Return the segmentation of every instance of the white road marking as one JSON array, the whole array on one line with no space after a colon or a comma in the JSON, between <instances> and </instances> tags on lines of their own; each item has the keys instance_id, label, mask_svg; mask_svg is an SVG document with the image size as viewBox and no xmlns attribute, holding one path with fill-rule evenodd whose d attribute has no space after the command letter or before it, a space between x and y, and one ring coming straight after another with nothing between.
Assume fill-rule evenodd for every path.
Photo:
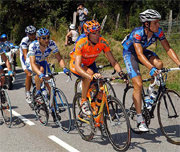
<instances>
[{"instance_id":1,"label":"white road marking","mask_svg":"<svg viewBox=\"0 0 180 152\"><path fill-rule=\"evenodd\" d=\"M18 113L16 111L12 110L12 114L15 116L19 117L22 121L31 126L35 125L36 124L22 116Z\"/></svg>"},{"instance_id":2,"label":"white road marking","mask_svg":"<svg viewBox=\"0 0 180 152\"><path fill-rule=\"evenodd\" d=\"M60 139L53 135L51 135L47 137L49 138L64 148L70 152L81 152L79 151L66 143Z\"/></svg>"}]
</instances>

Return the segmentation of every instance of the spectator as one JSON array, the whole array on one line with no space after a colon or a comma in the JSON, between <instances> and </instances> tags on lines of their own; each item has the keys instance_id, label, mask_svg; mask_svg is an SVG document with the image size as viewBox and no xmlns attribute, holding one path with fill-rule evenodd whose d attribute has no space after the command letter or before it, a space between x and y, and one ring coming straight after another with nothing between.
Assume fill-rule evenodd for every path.
<instances>
[{"instance_id":1,"label":"spectator","mask_svg":"<svg viewBox=\"0 0 180 152\"><path fill-rule=\"evenodd\" d=\"M72 44L74 44L79 35L78 33L75 29L75 25L73 24L72 23L69 27L69 31L66 36L65 42L65 46Z\"/></svg>"},{"instance_id":2,"label":"spectator","mask_svg":"<svg viewBox=\"0 0 180 152\"><path fill-rule=\"evenodd\" d=\"M80 26L81 30L81 33L84 33L83 26L83 25L86 21L87 20L88 10L85 8L83 3L79 3L77 9L77 14L79 17Z\"/></svg>"}]
</instances>

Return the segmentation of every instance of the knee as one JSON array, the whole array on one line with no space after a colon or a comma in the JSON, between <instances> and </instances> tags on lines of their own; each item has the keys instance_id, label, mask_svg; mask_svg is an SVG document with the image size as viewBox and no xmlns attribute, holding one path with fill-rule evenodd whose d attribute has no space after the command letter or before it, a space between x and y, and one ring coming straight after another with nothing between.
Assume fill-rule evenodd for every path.
<instances>
[{"instance_id":1,"label":"knee","mask_svg":"<svg viewBox=\"0 0 180 152\"><path fill-rule=\"evenodd\" d=\"M43 74L44 72L44 68L42 67L40 67L40 70Z\"/></svg>"},{"instance_id":2,"label":"knee","mask_svg":"<svg viewBox=\"0 0 180 152\"><path fill-rule=\"evenodd\" d=\"M142 82L136 82L134 85L134 91L141 91L142 90L142 86L143 86Z\"/></svg>"}]
</instances>

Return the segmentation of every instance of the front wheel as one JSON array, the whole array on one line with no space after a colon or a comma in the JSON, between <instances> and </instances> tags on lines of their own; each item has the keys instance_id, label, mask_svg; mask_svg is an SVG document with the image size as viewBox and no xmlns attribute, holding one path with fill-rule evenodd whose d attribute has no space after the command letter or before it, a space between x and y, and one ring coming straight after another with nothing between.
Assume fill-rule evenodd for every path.
<instances>
[{"instance_id":1,"label":"front wheel","mask_svg":"<svg viewBox=\"0 0 180 152\"><path fill-rule=\"evenodd\" d=\"M71 129L71 114L70 107L68 103L67 99L63 92L59 89L56 88L53 99L54 107L55 111L55 115L57 122L57 123L61 128L64 131L68 133Z\"/></svg>"},{"instance_id":2,"label":"front wheel","mask_svg":"<svg viewBox=\"0 0 180 152\"><path fill-rule=\"evenodd\" d=\"M2 89L1 92L1 99L0 97L1 101L1 111L3 118L5 124L10 128L12 123L12 112L10 99L6 90Z\"/></svg>"},{"instance_id":3,"label":"front wheel","mask_svg":"<svg viewBox=\"0 0 180 152\"><path fill-rule=\"evenodd\" d=\"M81 93L77 93L74 98L73 101L73 113L76 127L78 131L78 132L82 138L84 140L88 141L92 140L92 139L94 136L94 132L92 128L92 127L94 124L93 117L92 115L88 116L84 114L83 113L80 106L81 102Z\"/></svg>"},{"instance_id":4,"label":"front wheel","mask_svg":"<svg viewBox=\"0 0 180 152\"><path fill-rule=\"evenodd\" d=\"M131 139L130 123L129 120L128 116L121 101L114 97L110 96L109 95L107 99L108 101L108 107L105 106L104 111L104 116L105 130L110 141L115 150L120 151L126 151L129 147Z\"/></svg>"},{"instance_id":5,"label":"front wheel","mask_svg":"<svg viewBox=\"0 0 180 152\"><path fill-rule=\"evenodd\" d=\"M161 130L163 134L167 139L170 143L180 145L180 95L176 92L172 90L167 90L163 93L162 93L159 99L158 107L157 109L158 119L160 126Z\"/></svg>"}]
</instances>

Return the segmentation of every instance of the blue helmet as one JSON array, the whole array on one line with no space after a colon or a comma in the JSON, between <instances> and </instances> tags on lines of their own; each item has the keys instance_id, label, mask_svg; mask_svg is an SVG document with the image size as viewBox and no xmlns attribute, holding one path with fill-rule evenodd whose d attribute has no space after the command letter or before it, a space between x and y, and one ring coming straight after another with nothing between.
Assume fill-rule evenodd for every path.
<instances>
[{"instance_id":1,"label":"blue helmet","mask_svg":"<svg viewBox=\"0 0 180 152\"><path fill-rule=\"evenodd\" d=\"M1 39L6 38L7 38L7 35L6 34L2 34L0 37Z\"/></svg>"},{"instance_id":2,"label":"blue helmet","mask_svg":"<svg viewBox=\"0 0 180 152\"><path fill-rule=\"evenodd\" d=\"M37 38L38 37L50 35L50 34L49 30L45 28L43 28L39 29L36 33Z\"/></svg>"},{"instance_id":3,"label":"blue helmet","mask_svg":"<svg viewBox=\"0 0 180 152\"><path fill-rule=\"evenodd\" d=\"M32 34L36 32L36 28L34 26L30 25L26 27L25 32L27 34Z\"/></svg>"}]
</instances>

